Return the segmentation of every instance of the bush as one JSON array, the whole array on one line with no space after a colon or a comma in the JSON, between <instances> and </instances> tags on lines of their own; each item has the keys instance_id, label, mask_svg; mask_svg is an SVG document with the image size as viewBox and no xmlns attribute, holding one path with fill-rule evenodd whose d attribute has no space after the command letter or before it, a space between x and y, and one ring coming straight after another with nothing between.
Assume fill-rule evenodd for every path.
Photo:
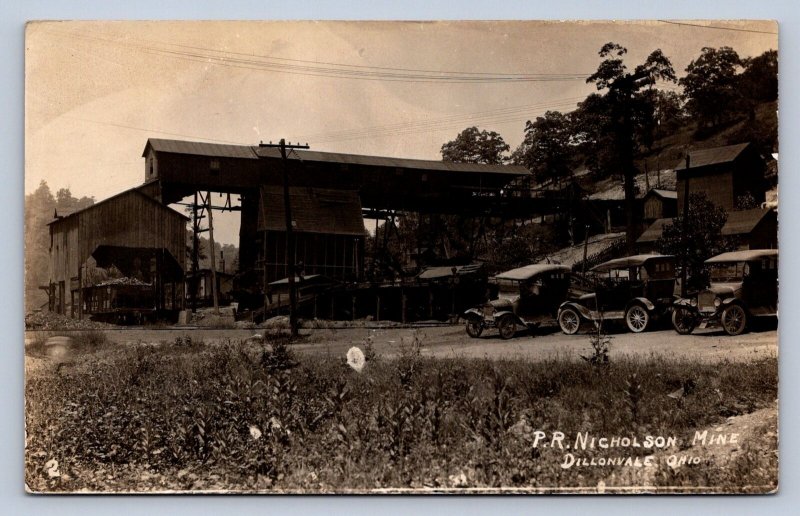
<instances>
[{"instance_id":1,"label":"bush","mask_svg":"<svg viewBox=\"0 0 800 516\"><path fill-rule=\"evenodd\" d=\"M323 355L302 355L300 361L279 343L231 342L222 345L126 346L87 356L66 375L33 374L26 383L26 481L33 490L200 490L207 489L323 491L385 487L596 486L600 478L612 485L617 468L560 469L560 450L530 446L531 430L560 431L571 437L581 430L600 435L688 435L696 428L717 424L729 416L771 405L777 394L777 360L773 358L747 363L699 364L681 360L620 358L603 368L603 375L582 363L556 358L540 363L511 360L433 359L421 354L422 335L417 334L403 343L400 359L370 360L360 373ZM57 461L61 476L51 479L45 466L51 460ZM747 474L725 480L725 487L748 484ZM666 394L690 383L693 387L676 400Z\"/></svg>"}]
</instances>

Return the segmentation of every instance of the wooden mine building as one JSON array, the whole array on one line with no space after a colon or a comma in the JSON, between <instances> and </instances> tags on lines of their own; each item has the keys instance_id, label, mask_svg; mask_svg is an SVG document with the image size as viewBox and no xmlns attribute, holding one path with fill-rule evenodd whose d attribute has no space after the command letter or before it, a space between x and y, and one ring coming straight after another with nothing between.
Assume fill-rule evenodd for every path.
<instances>
[{"instance_id":1,"label":"wooden mine building","mask_svg":"<svg viewBox=\"0 0 800 516\"><path fill-rule=\"evenodd\" d=\"M186 227L187 217L160 203L136 189L132 189L70 214L55 214L54 220L49 223L50 241L50 253L48 293L51 311L80 317L85 312L95 313L108 312L122 308L115 302L113 290L126 290L122 287L146 287L148 299L146 309L154 311L178 309L183 306L184 293L183 280L186 257ZM128 282L108 280L103 288L98 288L89 278L93 266L101 268L116 268Z\"/></svg>"}]
</instances>

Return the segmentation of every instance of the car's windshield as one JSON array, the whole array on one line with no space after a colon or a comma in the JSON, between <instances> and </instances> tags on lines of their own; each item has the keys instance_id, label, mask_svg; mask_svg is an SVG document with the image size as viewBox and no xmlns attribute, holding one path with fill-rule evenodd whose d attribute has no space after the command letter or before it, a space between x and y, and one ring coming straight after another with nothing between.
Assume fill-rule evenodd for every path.
<instances>
[{"instance_id":1,"label":"car's windshield","mask_svg":"<svg viewBox=\"0 0 800 516\"><path fill-rule=\"evenodd\" d=\"M499 287L499 292L507 296L510 295L520 295L520 287L518 281L500 279L496 281Z\"/></svg>"},{"instance_id":2,"label":"car's windshield","mask_svg":"<svg viewBox=\"0 0 800 516\"><path fill-rule=\"evenodd\" d=\"M748 267L746 262L726 262L722 263L711 264L711 280L714 282L724 282L741 281L745 275Z\"/></svg>"}]
</instances>

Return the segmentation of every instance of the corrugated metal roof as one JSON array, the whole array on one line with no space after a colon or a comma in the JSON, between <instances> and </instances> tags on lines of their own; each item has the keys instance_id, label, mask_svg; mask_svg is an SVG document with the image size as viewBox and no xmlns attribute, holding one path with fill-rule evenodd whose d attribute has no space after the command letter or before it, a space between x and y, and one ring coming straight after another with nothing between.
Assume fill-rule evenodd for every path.
<instances>
[{"instance_id":1,"label":"corrugated metal roof","mask_svg":"<svg viewBox=\"0 0 800 516\"><path fill-rule=\"evenodd\" d=\"M670 259L674 257L670 255L648 254L644 254L640 255L635 255L611 260L600 264L590 269L595 272L605 272L610 270L641 266L650 260L657 259Z\"/></svg>"},{"instance_id":2,"label":"corrugated metal roof","mask_svg":"<svg viewBox=\"0 0 800 516\"><path fill-rule=\"evenodd\" d=\"M503 272L495 276L495 279L515 280L522 281L527 280L539 274L550 272L568 272L571 270L569 266L554 264L533 264Z\"/></svg>"},{"instance_id":3,"label":"corrugated metal roof","mask_svg":"<svg viewBox=\"0 0 800 516\"><path fill-rule=\"evenodd\" d=\"M247 159L258 159L253 147L242 145L221 144L165 139L149 138L143 152L143 158L147 153L148 147L152 147L155 151L179 154L196 155L214 157L221 157Z\"/></svg>"},{"instance_id":4,"label":"corrugated metal roof","mask_svg":"<svg viewBox=\"0 0 800 516\"><path fill-rule=\"evenodd\" d=\"M776 257L778 256L778 249L770 249L768 250L748 250L729 252L720 254L705 261L705 263L711 263L734 262L758 260L763 258Z\"/></svg>"},{"instance_id":5,"label":"corrugated metal roof","mask_svg":"<svg viewBox=\"0 0 800 516\"><path fill-rule=\"evenodd\" d=\"M361 202L357 191L324 189L305 187L291 187L290 192L290 204L294 223L293 230L297 232L357 235L361 236L367 234L363 222ZM285 220L283 188L279 186L264 185L261 189L261 205L258 215L258 230L285 231Z\"/></svg>"},{"instance_id":6,"label":"corrugated metal roof","mask_svg":"<svg viewBox=\"0 0 800 516\"><path fill-rule=\"evenodd\" d=\"M483 266L482 264L468 264L470 265L456 266L439 266L426 268L426 269L416 277L421 280L426 280L439 279L453 276L453 270L455 267L457 276L461 276L479 272Z\"/></svg>"},{"instance_id":7,"label":"corrugated metal roof","mask_svg":"<svg viewBox=\"0 0 800 516\"><path fill-rule=\"evenodd\" d=\"M695 150L689 152L690 160L690 169L711 165L731 162L735 160L750 144L750 142L732 145L705 149ZM675 170L685 170L685 159L682 158L675 167Z\"/></svg>"},{"instance_id":8,"label":"corrugated metal roof","mask_svg":"<svg viewBox=\"0 0 800 516\"><path fill-rule=\"evenodd\" d=\"M294 150L287 156L291 159L299 159L303 161L331 163L396 168L415 169L433 171L486 173L505 174L518 176L531 174L525 167L514 165L491 165L467 163L458 163L430 160L425 160L348 154L301 150ZM281 158L279 149L272 147L254 147L255 152L261 157L270 158Z\"/></svg>"},{"instance_id":9,"label":"corrugated metal roof","mask_svg":"<svg viewBox=\"0 0 800 516\"><path fill-rule=\"evenodd\" d=\"M772 210L766 209L757 208L749 210L734 211L728 212L728 218L721 231L723 235L730 235L747 234L754 230L758 223Z\"/></svg>"},{"instance_id":10,"label":"corrugated metal roof","mask_svg":"<svg viewBox=\"0 0 800 516\"><path fill-rule=\"evenodd\" d=\"M638 243L647 243L657 241L662 235L664 226L668 224L672 224L673 220L672 218L661 218L663 219L658 219L653 222L636 241Z\"/></svg>"}]
</instances>

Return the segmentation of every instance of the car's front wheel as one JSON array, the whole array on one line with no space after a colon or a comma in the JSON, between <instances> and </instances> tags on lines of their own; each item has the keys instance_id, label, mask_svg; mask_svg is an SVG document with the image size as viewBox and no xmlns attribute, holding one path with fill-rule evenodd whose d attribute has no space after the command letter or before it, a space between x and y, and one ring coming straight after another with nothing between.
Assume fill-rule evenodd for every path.
<instances>
[{"instance_id":1,"label":"car's front wheel","mask_svg":"<svg viewBox=\"0 0 800 516\"><path fill-rule=\"evenodd\" d=\"M696 317L692 311L684 307L675 307L672 314L672 320L673 326L677 333L684 335L691 334L697 323Z\"/></svg>"},{"instance_id":2,"label":"car's front wheel","mask_svg":"<svg viewBox=\"0 0 800 516\"><path fill-rule=\"evenodd\" d=\"M516 322L511 315L505 315L498 320L497 325L500 337L505 340L511 339L515 335L516 331Z\"/></svg>"},{"instance_id":3,"label":"car's front wheel","mask_svg":"<svg viewBox=\"0 0 800 516\"><path fill-rule=\"evenodd\" d=\"M649 314L645 307L639 304L634 304L627 309L625 316L625 320L628 328L631 332L638 333L645 331L649 322Z\"/></svg>"},{"instance_id":4,"label":"car's front wheel","mask_svg":"<svg viewBox=\"0 0 800 516\"><path fill-rule=\"evenodd\" d=\"M744 332L747 322L747 315L743 307L737 304L732 304L724 309L721 315L721 321L723 328L728 335L734 336L739 335Z\"/></svg>"},{"instance_id":5,"label":"car's front wheel","mask_svg":"<svg viewBox=\"0 0 800 516\"><path fill-rule=\"evenodd\" d=\"M578 332L581 321L580 316L576 310L570 307L568 307L561 310L558 315L558 322L562 332L568 335L572 335Z\"/></svg>"},{"instance_id":6,"label":"car's front wheel","mask_svg":"<svg viewBox=\"0 0 800 516\"><path fill-rule=\"evenodd\" d=\"M478 320L468 320L466 323L466 331L469 336L473 338L477 338L481 336L484 328L482 322Z\"/></svg>"}]
</instances>

